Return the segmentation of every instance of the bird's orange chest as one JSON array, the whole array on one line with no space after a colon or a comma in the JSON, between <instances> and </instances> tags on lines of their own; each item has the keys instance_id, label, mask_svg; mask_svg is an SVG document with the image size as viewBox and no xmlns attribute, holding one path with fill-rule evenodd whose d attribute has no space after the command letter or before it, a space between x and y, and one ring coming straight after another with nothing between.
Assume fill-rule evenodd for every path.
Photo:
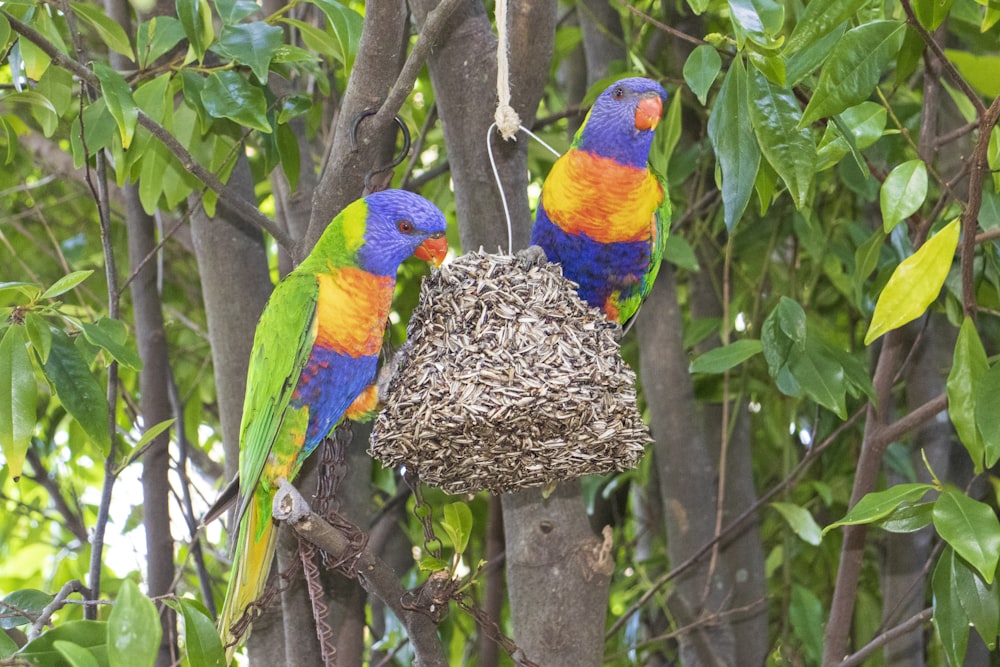
<instances>
[{"instance_id":1,"label":"bird's orange chest","mask_svg":"<svg viewBox=\"0 0 1000 667\"><path fill-rule=\"evenodd\" d=\"M373 355L379 352L395 286L395 278L374 275L361 269L350 267L342 267L317 276L318 292L315 321L315 345L342 354L354 357Z\"/></svg>"},{"instance_id":2,"label":"bird's orange chest","mask_svg":"<svg viewBox=\"0 0 1000 667\"><path fill-rule=\"evenodd\" d=\"M628 166L578 150L569 152L555 163L543 186L542 201L549 218L570 234L583 234L601 242L629 242L649 239L653 229L652 216L662 201L663 191L658 181L648 170Z\"/></svg>"}]
</instances>

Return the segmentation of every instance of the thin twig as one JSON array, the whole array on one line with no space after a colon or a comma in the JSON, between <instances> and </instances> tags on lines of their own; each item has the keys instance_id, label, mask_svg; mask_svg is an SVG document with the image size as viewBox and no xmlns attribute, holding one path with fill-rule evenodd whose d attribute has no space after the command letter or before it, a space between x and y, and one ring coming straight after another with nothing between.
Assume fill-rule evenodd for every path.
<instances>
[{"instance_id":1,"label":"thin twig","mask_svg":"<svg viewBox=\"0 0 1000 667\"><path fill-rule=\"evenodd\" d=\"M29 640L33 639L38 636L49 622L53 614L67 604L67 598L74 593L83 593L86 597L92 594L79 580L75 579L65 583L56 595L52 601L41 610L38 617L33 621L31 626L26 634Z\"/></svg>"},{"instance_id":2,"label":"thin twig","mask_svg":"<svg viewBox=\"0 0 1000 667\"><path fill-rule=\"evenodd\" d=\"M841 662L837 663L837 667L853 667L860 664L878 650L903 635L924 624L933 617L933 608L925 608L902 623L878 635L858 651L846 657Z\"/></svg>"}]
</instances>

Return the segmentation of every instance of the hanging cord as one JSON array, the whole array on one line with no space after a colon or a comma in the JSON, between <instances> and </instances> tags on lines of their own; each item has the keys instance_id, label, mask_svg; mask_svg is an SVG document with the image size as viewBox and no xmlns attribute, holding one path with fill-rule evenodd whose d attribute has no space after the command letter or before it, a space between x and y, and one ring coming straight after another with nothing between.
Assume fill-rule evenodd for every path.
<instances>
[{"instance_id":1,"label":"hanging cord","mask_svg":"<svg viewBox=\"0 0 1000 667\"><path fill-rule=\"evenodd\" d=\"M510 104L509 61L509 46L507 32L507 0L496 0L496 20L498 36L497 59L497 84L498 104L495 114L495 120L488 129L486 140L486 147L492 171L501 198L507 229L507 252L512 254L512 223L506 196L498 170L492 148L492 131L497 128L505 141L516 140L516 131L521 130L544 146L558 158L561 154L521 124L519 116Z\"/></svg>"}]
</instances>

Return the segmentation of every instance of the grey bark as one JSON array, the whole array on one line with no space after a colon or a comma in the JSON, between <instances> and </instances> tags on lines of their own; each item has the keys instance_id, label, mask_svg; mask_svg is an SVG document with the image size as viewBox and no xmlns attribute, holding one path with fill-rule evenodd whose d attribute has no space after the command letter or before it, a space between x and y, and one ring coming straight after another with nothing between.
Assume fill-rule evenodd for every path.
<instances>
[{"instance_id":1,"label":"grey bark","mask_svg":"<svg viewBox=\"0 0 1000 667\"><path fill-rule=\"evenodd\" d=\"M759 520L755 518L745 522L741 528L721 544L719 552L720 566L718 575L725 594L721 601L726 609L745 609L722 623L730 627L740 662L749 665L763 665L769 648L766 597L765 556L759 532ZM749 417L743 397L731 397L729 405L729 423L724 425L722 404L702 403L702 428L716 470L725 477L722 505L722 528L756 502L757 495L754 483ZM690 277L691 303L691 318L723 317L723 307L715 286L722 281L720 262L701 253L700 260L702 269ZM696 351L700 354L722 343L714 336ZM722 441L727 438L724 471L722 467ZM731 429L729 434L722 433L724 426ZM703 483L714 483L707 477ZM718 477L713 482L718 486Z\"/></svg>"},{"instance_id":2,"label":"grey bark","mask_svg":"<svg viewBox=\"0 0 1000 667\"><path fill-rule=\"evenodd\" d=\"M602 548L611 546L609 528L606 543L594 536L590 528L577 480L560 483L548 498L544 498L541 490L531 489L503 496L503 518L506 529L506 559L510 606L515 640L525 657L545 667L581 667L603 664L604 626L608 587L614 568L613 551L602 554Z\"/></svg>"},{"instance_id":3,"label":"grey bark","mask_svg":"<svg viewBox=\"0 0 1000 667\"><path fill-rule=\"evenodd\" d=\"M667 551L670 563L681 563L713 538L716 497L716 474L702 427L690 377L687 371L689 363L683 347L682 318L676 294L676 280L672 267L665 265L641 313L637 326L640 350L657 350L640 356L640 372L644 393L651 408L651 422L657 471L667 537ZM702 560L677 577L667 603L678 627L694 626L679 637L682 665L733 665L733 637L727 626L710 618L721 609L727 593L719 572L710 573L708 562Z\"/></svg>"},{"instance_id":4,"label":"grey bark","mask_svg":"<svg viewBox=\"0 0 1000 667\"><path fill-rule=\"evenodd\" d=\"M139 375L140 404L145 428L172 418L172 409L169 399L170 372L164 322L157 285L157 262L149 261L138 271L130 285L139 357L144 363ZM152 598L171 592L174 575L174 545L170 527L169 430L155 438L143 457L142 487L143 491L143 522L146 536L148 593ZM142 210L136 186L129 184L124 187L130 265L134 271L156 244L155 221ZM166 667L172 663L171 648L175 643L176 628L173 613L166 607L160 607L164 634L157 660L158 667Z\"/></svg>"},{"instance_id":5,"label":"grey bark","mask_svg":"<svg viewBox=\"0 0 1000 667\"><path fill-rule=\"evenodd\" d=\"M407 11L403 0L387 0L367 5L357 56L335 120L332 140L323 158L323 164L313 197L308 229L295 259L296 263L306 255L338 212L362 194L369 171L387 164L391 159L397 129L391 118L368 117L358 127L355 147L351 143L351 128L360 112L378 109L396 82L406 54L406 40L408 33Z\"/></svg>"},{"instance_id":6,"label":"grey bark","mask_svg":"<svg viewBox=\"0 0 1000 667\"><path fill-rule=\"evenodd\" d=\"M143 365L139 375L140 406L144 427L148 428L171 418L172 408L169 397L170 369L162 308L158 287L158 269L155 260L139 266L157 243L154 219L145 212L141 204L137 186L128 182L121 190L125 207L125 219L128 232L129 266L135 275L130 285L138 353ZM146 541L148 594L153 598L170 594L174 577L174 545L170 525L169 432L164 432L155 438L143 457L142 487L143 493L143 522ZM174 612L164 605L158 604L163 633L156 661L157 667L170 667L176 648L176 620ZM131 12L128 3L117 0L106 0L105 8L109 16L130 32ZM124 71L130 67L131 61L112 51L109 62L117 71Z\"/></svg>"},{"instance_id":7,"label":"grey bark","mask_svg":"<svg viewBox=\"0 0 1000 667\"><path fill-rule=\"evenodd\" d=\"M923 570L931 553L934 530L929 528L910 534L885 533L882 560L883 628L890 628L920 611L925 603L925 584L928 579ZM946 370L950 367L955 341L955 331L942 315L932 315L906 327L907 346L917 343L917 348L904 370L907 412L911 411L945 391ZM951 479L949 463L953 431L948 420L933 420L914 430L910 456L918 481L931 482L930 475L921 459L923 452L940 479ZM920 667L925 664L923 628L918 627L885 646L884 653L886 666ZM892 485L910 481L891 469L887 469L887 484Z\"/></svg>"}]
</instances>

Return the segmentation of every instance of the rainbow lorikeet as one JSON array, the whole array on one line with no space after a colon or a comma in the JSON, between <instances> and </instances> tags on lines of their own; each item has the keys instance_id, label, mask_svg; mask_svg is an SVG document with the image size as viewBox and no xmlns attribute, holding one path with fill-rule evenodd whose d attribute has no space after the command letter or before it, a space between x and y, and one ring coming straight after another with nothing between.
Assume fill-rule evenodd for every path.
<instances>
[{"instance_id":1,"label":"rainbow lorikeet","mask_svg":"<svg viewBox=\"0 0 1000 667\"><path fill-rule=\"evenodd\" d=\"M531 242L543 248L549 261L561 263L564 276L578 284L580 298L603 311L608 319L628 326L651 288L658 271L670 218L670 204L661 181L648 169L648 158L655 128L661 116L666 93L660 84L647 78L625 78L609 86L597 98L566 153L556 160L542 187Z\"/></svg>"},{"instance_id":2,"label":"rainbow lorikeet","mask_svg":"<svg viewBox=\"0 0 1000 667\"><path fill-rule=\"evenodd\" d=\"M229 586L218 624L230 659L236 648L232 625L242 617L248 605L261 596L274 556L277 536L276 523L272 518L272 502L279 478L294 479L306 458L341 420L371 418L378 400L374 379L399 265L411 255L440 265L448 251L443 213L421 196L400 190L384 190L355 201L332 220L309 256L277 284L258 322L250 358L240 436L238 532Z\"/></svg>"}]
</instances>

